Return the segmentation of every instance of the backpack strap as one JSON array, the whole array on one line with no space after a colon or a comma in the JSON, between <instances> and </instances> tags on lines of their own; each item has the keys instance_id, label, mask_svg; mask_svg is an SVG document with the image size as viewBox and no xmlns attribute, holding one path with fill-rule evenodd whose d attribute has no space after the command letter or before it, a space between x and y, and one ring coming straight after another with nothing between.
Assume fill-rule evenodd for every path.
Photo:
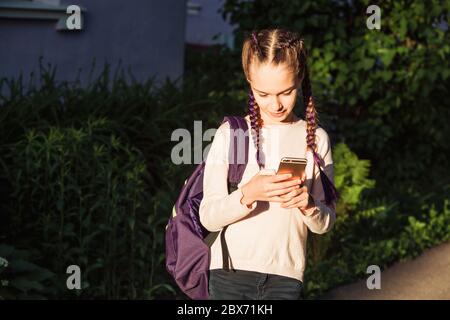
<instances>
[{"instance_id":1,"label":"backpack strap","mask_svg":"<svg viewBox=\"0 0 450 320\"><path fill-rule=\"evenodd\" d=\"M318 154L314 150L313 154L313 158L315 163L319 169L320 173L320 177L324 192L325 196L325 201L326 205L331 205L336 202L340 195L338 191L322 169L322 167L320 159Z\"/></svg>"},{"instance_id":2,"label":"backpack strap","mask_svg":"<svg viewBox=\"0 0 450 320\"><path fill-rule=\"evenodd\" d=\"M249 138L248 125L246 121L243 117L231 116L226 116L222 123L228 121L230 128L230 137L229 154L228 158L229 162L228 179L228 192L230 193L236 190L241 180L247 164L248 160ZM225 233L228 226L225 226L221 233L221 241L223 264L223 269L230 272L229 259L229 253L225 238Z\"/></svg>"},{"instance_id":3,"label":"backpack strap","mask_svg":"<svg viewBox=\"0 0 450 320\"><path fill-rule=\"evenodd\" d=\"M248 125L246 121L243 117L235 116L225 116L223 122L228 122L230 126L230 141L228 157L229 162L228 179L229 186L235 190L241 180L247 164L248 162L249 136L248 129Z\"/></svg>"}]
</instances>

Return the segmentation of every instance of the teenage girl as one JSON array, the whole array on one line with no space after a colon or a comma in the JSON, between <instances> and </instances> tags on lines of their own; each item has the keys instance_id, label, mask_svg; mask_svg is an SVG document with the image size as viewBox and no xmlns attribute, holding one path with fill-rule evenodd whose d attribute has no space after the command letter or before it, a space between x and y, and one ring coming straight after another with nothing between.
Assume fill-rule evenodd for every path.
<instances>
[{"instance_id":1,"label":"teenage girl","mask_svg":"<svg viewBox=\"0 0 450 320\"><path fill-rule=\"evenodd\" d=\"M222 241L219 235L211 245L211 254L209 288L211 299L299 299L303 283L308 230L321 235L330 230L335 222L335 206L338 195L333 183L333 164L330 140L325 130L317 125L317 117L308 70L305 43L297 33L281 29L255 31L245 39L242 51L242 66L250 87L248 115L245 117L251 130L248 163L237 189L229 194L227 189L228 157L230 138L229 124L225 122L218 128L206 160L203 185L203 197L199 212L201 224L211 232L227 230L224 236L230 269L224 267ZM301 179L275 173L282 157L296 157L308 159L305 174ZM306 109L305 119L299 118L293 111L300 89Z\"/></svg>"}]
</instances>

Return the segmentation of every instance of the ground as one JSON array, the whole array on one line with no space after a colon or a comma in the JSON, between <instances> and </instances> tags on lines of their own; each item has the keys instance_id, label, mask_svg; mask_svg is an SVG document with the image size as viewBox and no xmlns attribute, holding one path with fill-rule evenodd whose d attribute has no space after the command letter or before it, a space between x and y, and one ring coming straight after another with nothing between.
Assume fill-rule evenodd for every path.
<instances>
[{"instance_id":1,"label":"ground","mask_svg":"<svg viewBox=\"0 0 450 320\"><path fill-rule=\"evenodd\" d=\"M325 295L323 299L342 300L352 299L363 300L368 300L375 299L380 300L429 299L441 299L450 300L450 241L433 248L425 251L422 255L413 260L409 261L400 262L385 270L381 274L381 289L368 290L365 279L356 283L336 288Z\"/></svg>"}]
</instances>

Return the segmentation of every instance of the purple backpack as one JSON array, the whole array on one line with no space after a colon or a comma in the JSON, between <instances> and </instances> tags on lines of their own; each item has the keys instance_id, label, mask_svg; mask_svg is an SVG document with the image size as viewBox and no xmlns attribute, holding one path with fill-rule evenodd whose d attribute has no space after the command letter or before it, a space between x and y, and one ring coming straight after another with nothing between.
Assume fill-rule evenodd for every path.
<instances>
[{"instance_id":1,"label":"purple backpack","mask_svg":"<svg viewBox=\"0 0 450 320\"><path fill-rule=\"evenodd\" d=\"M219 232L210 232L201 225L199 217L199 209L203 196L203 180L205 161L202 161L186 181L173 208L172 216L169 220L166 230L165 237L166 268L182 291L191 299L208 299L209 295L208 287L210 258L210 246L206 243L211 243L211 239L215 239ZM238 184L241 180L248 161L248 147L249 141L248 134L244 134L245 154L245 163L241 164L237 161L229 161L228 182L229 193L236 190ZM228 121L231 134L229 155L237 159L238 141L238 136L232 133L237 129L241 129L247 133L248 127L246 120L241 117L229 116L224 118L223 123ZM224 269L228 269L228 253L222 231L221 239L223 251Z\"/></svg>"}]
</instances>

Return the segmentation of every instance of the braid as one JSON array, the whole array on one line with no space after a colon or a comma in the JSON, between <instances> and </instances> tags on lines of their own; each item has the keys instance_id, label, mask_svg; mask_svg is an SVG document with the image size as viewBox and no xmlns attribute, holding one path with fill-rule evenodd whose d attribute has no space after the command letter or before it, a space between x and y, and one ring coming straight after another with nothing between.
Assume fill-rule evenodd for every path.
<instances>
[{"instance_id":1,"label":"braid","mask_svg":"<svg viewBox=\"0 0 450 320\"><path fill-rule=\"evenodd\" d=\"M255 145L256 150L256 157L259 168L261 169L262 166L260 158L259 146L260 142L260 124L261 120L260 117L260 113L254 98L254 96L251 90L250 89L249 96L248 104L249 106L249 112L251 124L251 131Z\"/></svg>"},{"instance_id":2,"label":"braid","mask_svg":"<svg viewBox=\"0 0 450 320\"><path fill-rule=\"evenodd\" d=\"M252 43L254 50L261 59L263 56L262 50L259 44L257 37L257 34L254 30L251 34L252 39Z\"/></svg>"},{"instance_id":3,"label":"braid","mask_svg":"<svg viewBox=\"0 0 450 320\"><path fill-rule=\"evenodd\" d=\"M299 37L294 36L290 38L289 38L284 42L280 42L277 47L277 49L282 50L288 49L290 48L299 41L304 41Z\"/></svg>"},{"instance_id":4,"label":"braid","mask_svg":"<svg viewBox=\"0 0 450 320\"><path fill-rule=\"evenodd\" d=\"M315 154L316 148L315 137L315 133L317 126L316 120L317 116L314 99L312 95L310 79L309 78L309 72L307 66L305 62L304 69L304 77L302 82L302 86L303 100L306 110L306 114L305 116L307 124L307 138L306 136L307 144L307 148Z\"/></svg>"},{"instance_id":5,"label":"braid","mask_svg":"<svg viewBox=\"0 0 450 320\"><path fill-rule=\"evenodd\" d=\"M327 205L329 205L338 200L339 194L337 190L333 184L326 175L321 168L322 163L316 151L315 134L317 126L317 115L314 98L312 94L311 86L308 68L305 59L304 68L304 77L302 83L302 87L303 99L306 110L305 114L307 125L307 134L306 138L307 142L307 149L311 150L313 154L314 161L318 167L320 172L320 176L325 195L325 201Z\"/></svg>"}]
</instances>

